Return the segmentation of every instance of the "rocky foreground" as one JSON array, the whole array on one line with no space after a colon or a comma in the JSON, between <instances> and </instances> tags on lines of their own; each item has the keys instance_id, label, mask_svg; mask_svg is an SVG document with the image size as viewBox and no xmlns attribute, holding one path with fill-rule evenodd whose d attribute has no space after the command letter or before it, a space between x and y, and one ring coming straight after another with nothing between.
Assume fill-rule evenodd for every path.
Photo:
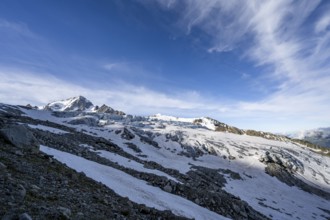
<instances>
[{"instance_id":1,"label":"rocky foreground","mask_svg":"<svg viewBox=\"0 0 330 220\"><path fill-rule=\"evenodd\" d=\"M15 145L9 141L2 134L0 137L0 144L1 148L0 155L0 215L3 220L16 219L22 220L37 219L160 219L186 219L174 215L169 211L161 211L132 202L127 198L119 196L107 187L85 176L84 173L78 173L47 155L39 151L32 133L24 125L14 126L13 133L17 129L20 136L13 135L14 138L21 139L26 146L19 144ZM11 128L10 120L1 120L1 127Z\"/></svg>"},{"instance_id":2,"label":"rocky foreground","mask_svg":"<svg viewBox=\"0 0 330 220\"><path fill-rule=\"evenodd\" d=\"M126 153L116 145L102 138L97 138L60 126L63 129L74 133L70 135L59 137L49 132L34 130L25 125L17 124L17 121L33 123L33 120L15 115L5 115L0 122L1 133L0 138L1 150L0 155L1 179L1 195L0 200L1 206L0 215L4 219L186 219L186 218L174 215L171 211L161 211L132 202L127 198L119 196L112 190L102 184L92 180L83 173L76 172L65 165L57 161L50 156L39 151L39 144L47 144L83 157L124 171L139 178L147 181L152 185L157 186L168 192L182 196L198 203L216 212L240 219L267 219L266 217L253 210L248 204L220 189L226 181L224 177L214 170L201 167L195 167L196 171L189 172L187 176L182 175L177 171L164 168L157 164L145 162L145 166L157 168L178 178L187 184L179 184L166 178L127 169L100 157L96 154L71 145L77 146L78 142L92 144L99 149L104 149L123 155L133 160L142 161ZM224 170L235 178L240 178L239 174L232 173Z\"/></svg>"}]
</instances>

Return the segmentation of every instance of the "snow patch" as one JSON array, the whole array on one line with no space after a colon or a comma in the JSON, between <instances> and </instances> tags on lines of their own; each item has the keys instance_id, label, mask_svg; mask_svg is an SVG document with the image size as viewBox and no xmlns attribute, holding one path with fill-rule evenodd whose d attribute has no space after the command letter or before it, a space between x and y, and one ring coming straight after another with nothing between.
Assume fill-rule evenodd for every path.
<instances>
[{"instance_id":1,"label":"snow patch","mask_svg":"<svg viewBox=\"0 0 330 220\"><path fill-rule=\"evenodd\" d=\"M96 153L99 153L99 156L103 157L113 162L115 162L122 166L126 167L127 168L133 169L140 172L151 173L160 176L164 176L176 182L180 182L177 179L165 173L155 169L151 169L145 168L143 164L137 162L121 156L117 154L102 150L97 150Z\"/></svg>"},{"instance_id":2,"label":"snow patch","mask_svg":"<svg viewBox=\"0 0 330 220\"><path fill-rule=\"evenodd\" d=\"M146 181L141 180L131 176L126 173L108 166L102 165L92 161L64 152L45 146L41 145L40 150L45 153L54 156L54 158L70 167L78 172L84 172L89 177L104 184L121 196L128 197L131 201L161 210L171 210L174 214L188 218L216 220L223 219L228 219L207 209L199 206L192 202L176 195L171 194L164 191L159 188L148 185Z\"/></svg>"}]
</instances>

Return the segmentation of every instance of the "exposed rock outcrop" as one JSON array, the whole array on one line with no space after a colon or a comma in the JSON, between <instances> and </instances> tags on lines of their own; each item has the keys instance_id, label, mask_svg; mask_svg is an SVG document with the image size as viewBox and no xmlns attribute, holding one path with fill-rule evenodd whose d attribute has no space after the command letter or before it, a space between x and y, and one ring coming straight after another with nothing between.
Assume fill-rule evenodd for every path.
<instances>
[{"instance_id":1,"label":"exposed rock outcrop","mask_svg":"<svg viewBox=\"0 0 330 220\"><path fill-rule=\"evenodd\" d=\"M38 153L39 149L39 142L30 131L26 125L14 124L7 124L0 129L0 134L4 139L12 144L20 150L24 152Z\"/></svg>"},{"instance_id":2,"label":"exposed rock outcrop","mask_svg":"<svg viewBox=\"0 0 330 220\"><path fill-rule=\"evenodd\" d=\"M121 111L115 110L112 108L104 104L96 110L99 113L105 113L112 114L121 115L125 115L125 113Z\"/></svg>"}]
</instances>

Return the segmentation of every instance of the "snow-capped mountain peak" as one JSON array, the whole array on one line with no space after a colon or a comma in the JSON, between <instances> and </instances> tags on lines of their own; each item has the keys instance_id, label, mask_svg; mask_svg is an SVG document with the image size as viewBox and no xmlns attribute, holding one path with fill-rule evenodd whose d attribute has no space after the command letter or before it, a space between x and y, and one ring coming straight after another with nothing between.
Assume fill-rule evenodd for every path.
<instances>
[{"instance_id":1,"label":"snow-capped mountain peak","mask_svg":"<svg viewBox=\"0 0 330 220\"><path fill-rule=\"evenodd\" d=\"M52 102L48 104L44 107L44 110L59 111L84 111L90 109L94 107L93 103L84 97L82 96L78 96L76 97L72 97L64 100L56 101Z\"/></svg>"}]
</instances>

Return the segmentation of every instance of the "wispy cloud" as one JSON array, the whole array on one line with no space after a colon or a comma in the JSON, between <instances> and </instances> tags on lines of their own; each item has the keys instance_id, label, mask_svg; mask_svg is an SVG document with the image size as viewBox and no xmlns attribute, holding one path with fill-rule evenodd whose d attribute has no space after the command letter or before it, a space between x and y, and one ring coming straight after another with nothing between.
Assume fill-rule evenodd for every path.
<instances>
[{"instance_id":1,"label":"wispy cloud","mask_svg":"<svg viewBox=\"0 0 330 220\"><path fill-rule=\"evenodd\" d=\"M194 91L180 91L176 89L171 93L164 93L148 85L140 87L138 81L158 77L158 82L164 79L153 71L148 70L143 64L128 61L96 62L92 59L76 60L71 57L62 57L63 52L53 48L46 42L35 41L31 44L25 41L17 46L3 47L16 52L12 57L27 62L31 61L32 71L28 72L26 68L14 69L0 69L0 102L17 104L28 103L41 105L54 100L82 94L97 104L105 103L132 114L153 114L159 112L166 114L189 116L200 116L207 115L244 128L248 124L257 129L278 131L330 125L330 62L330 34L329 29L330 19L326 10L318 12L320 1L269 0L271 1L255 0L248 1L232 0L215 0L193 1L187 0L159 0L159 5L167 10L176 10L180 18L176 23L186 35L195 36L201 31L206 35L205 52L212 53L221 53L239 49L244 52L240 58L253 62L259 72L259 78L254 78L254 74L247 72L241 74L241 78L262 87L268 95L256 101L236 100L221 100L215 95L206 96ZM10 32L30 38L36 35L23 23L0 20L0 30L4 33ZM91 86L96 77L110 83ZM79 77L83 72L89 87L82 85ZM62 78L51 76L52 69L62 72ZM1 62L9 55L0 55ZM150 4L155 5L154 1L141 1ZM29 59L32 53L35 59ZM44 65L37 69L36 65ZM76 82L71 78L77 78ZM72 77L68 80L70 73ZM63 79L64 74L67 78Z\"/></svg>"},{"instance_id":2,"label":"wispy cloud","mask_svg":"<svg viewBox=\"0 0 330 220\"><path fill-rule=\"evenodd\" d=\"M320 33L326 31L327 28L330 27L330 15L328 14L325 15L319 19L315 26L315 31L316 33Z\"/></svg>"},{"instance_id":3,"label":"wispy cloud","mask_svg":"<svg viewBox=\"0 0 330 220\"><path fill-rule=\"evenodd\" d=\"M14 32L17 34L23 35L28 37L37 38L38 36L32 31L29 28L26 24L21 22L17 22L9 21L5 19L1 19L0 17L0 31L7 31Z\"/></svg>"},{"instance_id":4,"label":"wispy cloud","mask_svg":"<svg viewBox=\"0 0 330 220\"><path fill-rule=\"evenodd\" d=\"M70 83L46 73L37 73L24 71L16 69L0 69L0 102L4 103L19 104L28 104L27 101L34 105L43 105L51 101L79 95L84 95L96 104L100 105L105 103L113 107L127 112L133 114L154 114L159 112L166 114L179 115L183 113L187 116L197 116L201 111L210 112L221 112L225 111L225 107L214 104L211 100L207 100L194 91L188 91L178 94L174 93L171 95L158 92L147 88L124 83L114 85L110 88L99 87L98 89L87 88L75 83Z\"/></svg>"},{"instance_id":5,"label":"wispy cloud","mask_svg":"<svg viewBox=\"0 0 330 220\"><path fill-rule=\"evenodd\" d=\"M129 74L130 76L139 75L138 73L141 73L141 77L144 77L142 76L147 75L145 70L143 68L141 63L135 62L119 61L115 61L117 62L107 62L104 64L103 65L104 70L112 74L118 74L126 76L126 78Z\"/></svg>"},{"instance_id":6,"label":"wispy cloud","mask_svg":"<svg viewBox=\"0 0 330 220\"><path fill-rule=\"evenodd\" d=\"M148 62L128 61L109 61L101 63L102 70L104 70L107 75L112 78L112 81L125 83L124 82L132 84L149 85L147 86L165 83L169 83L171 81L165 78L162 72L160 67L152 65L148 65Z\"/></svg>"},{"instance_id":7,"label":"wispy cloud","mask_svg":"<svg viewBox=\"0 0 330 220\"><path fill-rule=\"evenodd\" d=\"M292 118L305 122L305 127L313 119L330 124L330 116L327 112L330 107L330 65L329 61L330 55L330 34L329 30L330 18L326 11L316 11L321 1L300 1L282 0L264 1L260 0L248 1L232 0L234 1L217 0L195 1L184 0L171 3L167 8L174 9L181 4L180 21L181 28L186 29L188 34L195 30L201 30L208 35L212 44L206 49L210 52L222 52L238 48L246 50L242 57L254 62L255 66L268 68L264 73L260 73L263 77L260 83L276 85L275 89L266 97L258 101L252 102L241 101L236 103L237 114L261 119ZM317 19L311 17L318 13Z\"/></svg>"}]
</instances>

